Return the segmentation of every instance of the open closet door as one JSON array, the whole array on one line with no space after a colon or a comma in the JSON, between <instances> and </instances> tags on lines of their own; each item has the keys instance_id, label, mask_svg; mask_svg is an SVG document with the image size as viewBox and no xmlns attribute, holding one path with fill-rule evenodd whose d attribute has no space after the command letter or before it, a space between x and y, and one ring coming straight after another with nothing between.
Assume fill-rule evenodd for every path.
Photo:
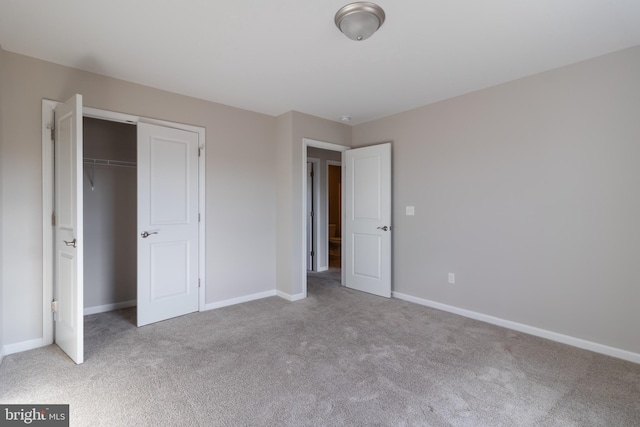
<instances>
[{"instance_id":1,"label":"open closet door","mask_svg":"<svg viewBox=\"0 0 640 427\"><path fill-rule=\"evenodd\" d=\"M357 149L347 150L344 155L345 193L345 285L350 288L389 298L391 294L391 144L387 143Z\"/></svg>"},{"instance_id":2,"label":"open closet door","mask_svg":"<svg viewBox=\"0 0 640 427\"><path fill-rule=\"evenodd\" d=\"M197 311L199 306L198 251L198 154L199 142L197 133L138 122L138 258L137 325L141 326Z\"/></svg>"},{"instance_id":3,"label":"open closet door","mask_svg":"<svg viewBox=\"0 0 640 427\"><path fill-rule=\"evenodd\" d=\"M83 339L83 254L82 246L83 242L83 184L82 151L83 147L82 110L82 95L76 95L63 104L58 104L55 110L55 201L55 239L55 273L54 294L55 306L55 343L77 364L83 363L84 350Z\"/></svg>"}]
</instances>

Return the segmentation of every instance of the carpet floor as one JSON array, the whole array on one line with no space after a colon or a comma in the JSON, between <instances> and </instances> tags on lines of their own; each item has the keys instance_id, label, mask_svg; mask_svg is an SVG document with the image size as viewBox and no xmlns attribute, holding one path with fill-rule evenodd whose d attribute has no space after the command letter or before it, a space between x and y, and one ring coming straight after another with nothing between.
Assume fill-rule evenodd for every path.
<instances>
[{"instance_id":1,"label":"carpet floor","mask_svg":"<svg viewBox=\"0 0 640 427\"><path fill-rule=\"evenodd\" d=\"M309 298L293 303L275 297L185 316L136 329L134 308L85 317L85 363L76 367L55 345L7 356L0 367L0 403L69 403L71 426L531 426L640 426L640 365L627 362L396 299L385 299L339 287L339 273L309 274Z\"/></svg>"}]
</instances>

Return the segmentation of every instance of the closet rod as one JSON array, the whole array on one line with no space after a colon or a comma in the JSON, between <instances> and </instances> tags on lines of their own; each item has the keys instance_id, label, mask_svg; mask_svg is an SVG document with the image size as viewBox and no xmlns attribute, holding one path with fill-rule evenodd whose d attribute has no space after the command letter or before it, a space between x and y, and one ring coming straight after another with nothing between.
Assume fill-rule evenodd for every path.
<instances>
[{"instance_id":1,"label":"closet rod","mask_svg":"<svg viewBox=\"0 0 640 427\"><path fill-rule=\"evenodd\" d=\"M84 158L83 161L85 164L100 165L108 166L131 167L136 167L136 162L121 161L115 160L98 159L88 158Z\"/></svg>"}]
</instances>

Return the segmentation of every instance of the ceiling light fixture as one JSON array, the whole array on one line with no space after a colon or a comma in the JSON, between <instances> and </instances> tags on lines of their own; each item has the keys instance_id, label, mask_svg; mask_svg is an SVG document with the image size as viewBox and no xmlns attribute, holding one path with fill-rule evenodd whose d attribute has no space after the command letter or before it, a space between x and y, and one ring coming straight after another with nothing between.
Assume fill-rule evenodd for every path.
<instances>
[{"instance_id":1,"label":"ceiling light fixture","mask_svg":"<svg viewBox=\"0 0 640 427\"><path fill-rule=\"evenodd\" d=\"M346 116L342 116L341 115L340 120L343 122L347 123L351 121L351 118L352 117L344 115Z\"/></svg>"},{"instance_id":2,"label":"ceiling light fixture","mask_svg":"<svg viewBox=\"0 0 640 427\"><path fill-rule=\"evenodd\" d=\"M373 3L367 2L357 2L348 4L339 9L335 16L335 25L349 38L356 41L361 41L367 39L377 31L385 21L385 12L381 7Z\"/></svg>"}]
</instances>

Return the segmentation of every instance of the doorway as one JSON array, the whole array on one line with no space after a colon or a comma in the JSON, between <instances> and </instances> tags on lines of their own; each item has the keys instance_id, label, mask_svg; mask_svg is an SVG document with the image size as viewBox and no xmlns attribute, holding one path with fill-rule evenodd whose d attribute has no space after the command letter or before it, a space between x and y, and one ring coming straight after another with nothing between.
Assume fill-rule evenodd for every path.
<instances>
[{"instance_id":1,"label":"doorway","mask_svg":"<svg viewBox=\"0 0 640 427\"><path fill-rule=\"evenodd\" d=\"M136 200L137 194L136 159L137 130L134 124L117 122L87 117L83 117L83 169L84 183L83 188L84 248L84 316L136 306L137 270L136 236L137 218Z\"/></svg>"},{"instance_id":2,"label":"doorway","mask_svg":"<svg viewBox=\"0 0 640 427\"><path fill-rule=\"evenodd\" d=\"M316 162L314 166L316 171L314 184L315 192L315 215L314 220L315 226L315 257L316 267L312 272L322 273L330 270L329 218L328 181L329 165L336 166L341 170L342 154L351 147L304 138L303 140L302 161L304 177L306 182L308 172L306 166L309 161ZM335 263L337 259L342 267L342 257L343 253L342 242L337 243L336 236L342 236L342 218L343 212L339 212L340 221L336 221L336 230L333 236L334 247L332 251ZM302 288L304 297L307 296L307 271L305 267L302 277ZM334 271L336 278L340 285L344 285L344 272L341 268ZM307 208L303 208L305 217L303 225L306 231L308 223ZM303 185L303 200L307 202L308 196L307 186ZM303 248L308 248L307 233L303 234L304 241ZM340 208L342 205L342 192L340 192ZM339 252L335 251L335 245L339 246Z\"/></svg>"},{"instance_id":3,"label":"doorway","mask_svg":"<svg viewBox=\"0 0 640 427\"><path fill-rule=\"evenodd\" d=\"M306 253L307 241L307 210L304 202L307 197L306 175L307 171L308 148L313 147L340 153L342 189L341 194L340 261L340 285L388 298L391 296L391 142L355 148L303 138L301 162L302 176L302 196L299 206L302 217L301 244L296 251L302 255L302 269L301 273L302 293L296 299L306 298L308 293L307 284ZM328 226L324 236L319 232L317 238L319 243L328 242Z\"/></svg>"},{"instance_id":4,"label":"doorway","mask_svg":"<svg viewBox=\"0 0 640 427\"><path fill-rule=\"evenodd\" d=\"M312 185L307 185L307 208L310 212L307 216L307 244L313 256L313 264L307 270L313 272L323 272L329 270L331 266L339 268L340 264L341 248L340 238L341 234L341 214L340 209L341 205L339 183L335 179L341 175L341 152L312 147L307 147L307 174L313 178Z\"/></svg>"},{"instance_id":5,"label":"doorway","mask_svg":"<svg viewBox=\"0 0 640 427\"><path fill-rule=\"evenodd\" d=\"M206 144L204 128L91 108L82 106L82 96L76 95L65 103L42 100L43 251L43 345L54 343L54 317L60 320L59 309L63 308L64 325L77 325L68 329L69 334L58 336L60 321L55 321L56 341L62 349L60 338L73 343L73 352L65 350L76 363L82 363L82 320L84 313L84 266L83 253L87 250L83 230L83 203L85 175L82 150L84 144L79 139L70 147L67 142L85 134L75 123L83 124L83 117L132 125L137 135L135 147L138 172L137 209L138 218L133 234L136 240L132 246L137 249L137 283L147 286L142 293L138 287L135 296L140 327L141 306L151 315L144 324L162 320L154 317L160 311L164 319L181 315L169 313L175 306L182 314L205 309L205 228L206 220L205 185L206 165L204 153ZM181 276L190 281L188 291L179 295L191 295L189 308L186 312L181 304L172 304L178 294L172 293L169 287L187 268L172 268L174 260L189 259L188 273ZM57 229L68 223L57 217L54 208L62 199L69 203L73 224L77 224L77 230L70 228L71 236L62 243ZM188 245L176 237L176 226L188 224L191 257L180 257L179 250ZM68 263L61 269L54 255L65 254L58 250L60 246L69 248L71 261L77 256L77 265ZM189 188L189 209L177 209L173 200L182 196L181 188ZM67 120L69 108L73 108L74 131L59 126L58 119ZM54 192L54 182L79 182L78 191L69 193L57 184ZM100 160L111 160L94 158L95 164L88 158L94 190L100 181L93 167ZM156 273L149 289L148 278L140 279L140 271ZM56 169L55 165L67 157L67 152L74 153L72 159ZM95 310L104 311L122 307L97 305ZM57 180L57 170L69 175L69 180ZM172 214L176 211L189 213L185 219ZM142 211L150 221L145 222L139 217ZM141 203L140 195L151 203ZM63 272L70 280L60 280ZM196 185L179 185L188 181ZM139 255L147 255L153 250L151 258ZM140 169L141 158L145 170ZM132 300L127 300L123 304L132 304ZM159 308L157 301L165 304ZM159 229L147 229L151 225ZM61 294L60 283L64 286Z\"/></svg>"}]
</instances>

